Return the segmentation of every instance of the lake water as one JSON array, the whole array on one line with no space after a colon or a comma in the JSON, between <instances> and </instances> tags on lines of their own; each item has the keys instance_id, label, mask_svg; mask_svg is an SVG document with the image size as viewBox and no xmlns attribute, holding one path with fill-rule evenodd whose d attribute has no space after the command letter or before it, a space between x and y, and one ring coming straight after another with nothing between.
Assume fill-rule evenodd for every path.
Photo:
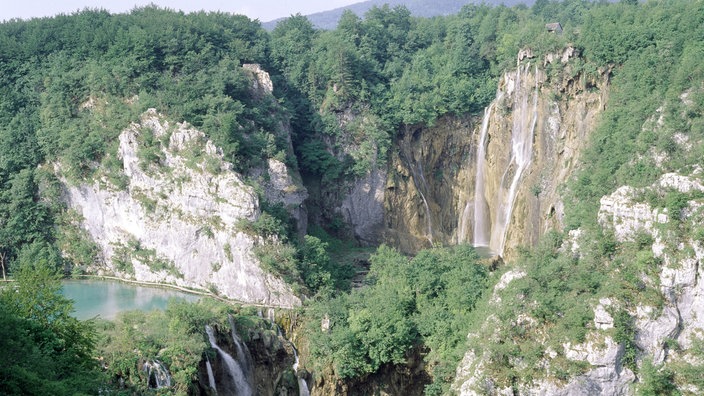
<instances>
[{"instance_id":1,"label":"lake water","mask_svg":"<svg viewBox=\"0 0 704 396\"><path fill-rule=\"evenodd\" d=\"M98 316L104 319L114 319L119 312L131 310L139 310L148 311L165 309L170 299L177 298L193 302L199 300L199 296L173 290L135 285L116 281L102 280L64 280L62 294L74 301L74 311L73 316L81 320L89 319Z\"/></svg>"},{"instance_id":2,"label":"lake water","mask_svg":"<svg viewBox=\"0 0 704 396\"><path fill-rule=\"evenodd\" d=\"M496 253L490 250L491 249L487 246L474 246L475 251L476 251L480 258L491 258L496 256Z\"/></svg>"}]
</instances>

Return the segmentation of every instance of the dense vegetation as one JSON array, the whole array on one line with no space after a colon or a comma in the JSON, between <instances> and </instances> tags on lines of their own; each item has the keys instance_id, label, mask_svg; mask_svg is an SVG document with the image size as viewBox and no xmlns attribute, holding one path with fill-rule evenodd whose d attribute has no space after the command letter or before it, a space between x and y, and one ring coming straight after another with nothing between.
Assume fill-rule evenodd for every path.
<instances>
[{"instance_id":1,"label":"dense vegetation","mask_svg":"<svg viewBox=\"0 0 704 396\"><path fill-rule=\"evenodd\" d=\"M321 372L325 365L333 366L336 374L342 378L361 377L375 372L384 364L405 364L408 352L415 348L425 347L431 349L425 360L432 366L435 377L440 380L426 389L432 394L439 392L453 377L456 365L464 352L466 330L473 319L472 313L475 305L488 287L488 268L478 263L478 255L472 247L463 245L452 248L438 248L422 251L411 260L383 244L371 257L371 267L366 287L329 299L321 300L309 306L307 311L310 348L316 371ZM329 329L325 332L319 331L322 318L329 320Z\"/></svg>"},{"instance_id":2,"label":"dense vegetation","mask_svg":"<svg viewBox=\"0 0 704 396\"><path fill-rule=\"evenodd\" d=\"M15 282L0 289L0 327L2 334L0 341L0 353L4 366L0 378L0 393L10 395L85 395L94 394L101 384L102 375L96 363L95 354L96 331L92 323L79 321L71 316L72 303L60 294L61 274L56 265L56 257L45 247L34 244L22 250L13 270Z\"/></svg>"},{"instance_id":3,"label":"dense vegetation","mask_svg":"<svg viewBox=\"0 0 704 396\"><path fill-rule=\"evenodd\" d=\"M454 16L416 19L405 7L373 7L363 18L344 12L336 29L322 32L300 14L282 21L270 34L245 17L216 13L185 14L146 6L123 16L95 10L67 16L0 23L0 264L17 280L17 293L9 286L1 294L0 323L5 335L0 350L9 366L0 376L0 389L9 395L32 389L38 394L93 393L104 382L92 357L98 351L108 358L109 376L135 369L129 347L134 340L150 359L168 346L164 356L178 382L176 390L186 392L206 345L200 328L226 312L212 307L177 305L149 320L141 313L127 314L114 323L93 324L70 318L70 304L56 294L59 270L91 260L91 246L79 246L80 254L65 256L67 214L58 199L60 192L52 164L60 163L63 174L75 182L117 169L116 140L120 130L152 106L174 121L186 121L205 132L243 174L267 158L278 158L299 169L322 190L333 189L346 179L361 176L385 161L396 133L404 124L432 124L448 114L478 113L493 99L498 76L514 64L517 51L528 46L538 55L572 44L581 54L573 70L589 78L607 69L611 72L610 100L574 180L567 187L569 229L581 228L585 242L578 258L561 249L566 236L551 232L536 249L526 250L516 264L528 274L500 294L512 302L494 313L500 338L510 341L477 346L489 355L488 371L505 387L543 375L536 367L547 347L583 341L593 312L586 303L607 296L619 299L614 338L624 345L626 366L641 370L645 394L673 393L678 377L697 382L697 368L682 366L676 373L645 363L638 369L630 309L642 301L657 307L664 302L658 288L641 280L660 271L646 235L621 244L595 224L599 198L621 185L647 186L665 171L692 173L697 169L704 145L704 2L682 0L606 3L543 0L531 7L467 6ZM366 286L350 291L352 264L338 265L339 251L350 247L319 229L299 242L283 208L265 203L263 216L242 228L278 241L257 251L265 268L282 276L312 298L305 312L314 328L327 315L331 321L328 332L312 331L308 341L313 367L332 366L340 378L365 376L388 364L402 364L410 350L427 348L425 358L435 382L425 389L432 395L447 390L470 329L481 334L493 278L470 247L434 248L407 259L389 247L380 247L372 257ZM250 90L250 77L240 65L258 62L274 79L274 97L261 97ZM669 192L641 197L645 201L680 214L690 196ZM566 379L586 368L557 356L554 365L558 379ZM560 21L566 30L561 36L545 32L545 22ZM328 232L344 226L330 214L323 214ZM128 378L135 390L146 385L138 372ZM703 231L686 229L676 221L671 226L678 235ZM291 123L294 152L290 152L284 125ZM522 315L535 321L506 326Z\"/></svg>"}]
</instances>

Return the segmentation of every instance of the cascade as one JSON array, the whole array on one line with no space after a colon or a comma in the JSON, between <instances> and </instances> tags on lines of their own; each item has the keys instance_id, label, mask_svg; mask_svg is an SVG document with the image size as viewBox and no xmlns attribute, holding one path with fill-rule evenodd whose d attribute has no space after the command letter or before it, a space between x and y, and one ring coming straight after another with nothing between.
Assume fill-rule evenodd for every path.
<instances>
[{"instance_id":1,"label":"cascade","mask_svg":"<svg viewBox=\"0 0 704 396\"><path fill-rule=\"evenodd\" d=\"M489 246L490 224L490 220L488 217L489 210L485 195L485 179L484 173L486 158L487 132L492 111L498 102L500 102L503 96L503 92L498 90L496 99L486 108L485 108L479 140L477 144L476 163L476 171L473 206L472 212L469 199L464 210L459 229L459 238L458 242L468 242L467 229L470 213L473 213L474 220L472 242L474 246Z\"/></svg>"},{"instance_id":2,"label":"cascade","mask_svg":"<svg viewBox=\"0 0 704 396\"><path fill-rule=\"evenodd\" d=\"M498 193L495 220L491 230L490 249L500 255L503 255L508 227L510 223L513 209L522 174L532 161L532 148L534 131L537 121L538 85L538 69L536 64L535 71L536 86L534 91L532 107L529 112L529 93L522 89L521 80L523 69L519 65L516 76L516 90L514 94L513 115L513 122L511 134L511 156L502 177ZM530 65L525 67L525 72L529 73ZM508 185L508 190L504 187Z\"/></svg>"},{"instance_id":3,"label":"cascade","mask_svg":"<svg viewBox=\"0 0 704 396\"><path fill-rule=\"evenodd\" d=\"M279 328L276 324L275 317L275 310L272 308L268 308L267 311L267 320L269 320L271 324L271 328L273 329L275 328L277 332L277 335L280 336L281 332Z\"/></svg>"},{"instance_id":4,"label":"cascade","mask_svg":"<svg viewBox=\"0 0 704 396\"><path fill-rule=\"evenodd\" d=\"M430 243L433 244L433 231L431 213L429 206L423 191L428 191L428 185L423 173L422 163L418 162L417 163L418 170L409 161L409 167L413 175L414 184L416 188L419 193L425 208L426 213L427 237Z\"/></svg>"},{"instance_id":5,"label":"cascade","mask_svg":"<svg viewBox=\"0 0 704 396\"><path fill-rule=\"evenodd\" d=\"M298 375L299 357L296 348L291 344L293 348L295 360L293 367L293 369L296 374L298 382L299 388L299 396L309 396L310 394L307 384L304 378Z\"/></svg>"},{"instance_id":6,"label":"cascade","mask_svg":"<svg viewBox=\"0 0 704 396\"><path fill-rule=\"evenodd\" d=\"M152 361L146 361L143 365L142 370L147 373L147 379L149 387L158 389L172 386L171 385L171 377L168 371L162 362L158 360L154 360Z\"/></svg>"},{"instance_id":7,"label":"cascade","mask_svg":"<svg viewBox=\"0 0 704 396\"><path fill-rule=\"evenodd\" d=\"M217 389L214 376L213 370L210 362L208 357L206 355L206 367L209 383L209 387L214 390L217 395Z\"/></svg>"},{"instance_id":8,"label":"cascade","mask_svg":"<svg viewBox=\"0 0 704 396\"><path fill-rule=\"evenodd\" d=\"M310 392L307 383L303 377L299 375L299 358L297 350L294 344L289 340L287 340L291 347L293 351L295 360L293 367L292 367L297 378L299 390L299 396L310 396ZM271 321L271 325L276 327L278 336L282 337L281 331L279 327L275 322L275 311L270 307L267 311L267 319Z\"/></svg>"},{"instance_id":9,"label":"cascade","mask_svg":"<svg viewBox=\"0 0 704 396\"><path fill-rule=\"evenodd\" d=\"M479 144L477 146L476 171L475 187L474 210L474 221L473 244L476 246L488 246L489 240L488 238L490 222L487 222L488 206L485 196L484 166L486 161L486 155L487 133L492 108L496 102L492 102L485 110L485 113L483 118Z\"/></svg>"},{"instance_id":10,"label":"cascade","mask_svg":"<svg viewBox=\"0 0 704 396\"><path fill-rule=\"evenodd\" d=\"M242 342L237 334L234 319L231 315L228 314L228 318L231 329L232 338L236 353L238 363L239 363L248 384L254 384L253 371L253 364L250 352L246 344Z\"/></svg>"},{"instance_id":11,"label":"cascade","mask_svg":"<svg viewBox=\"0 0 704 396\"><path fill-rule=\"evenodd\" d=\"M244 396L250 396L253 394L251 386L247 381L242 369L235 359L229 354L218 346L215 337L212 327L206 324L205 329L211 345L217 352L224 362L228 370L228 374L233 381L237 395Z\"/></svg>"}]
</instances>

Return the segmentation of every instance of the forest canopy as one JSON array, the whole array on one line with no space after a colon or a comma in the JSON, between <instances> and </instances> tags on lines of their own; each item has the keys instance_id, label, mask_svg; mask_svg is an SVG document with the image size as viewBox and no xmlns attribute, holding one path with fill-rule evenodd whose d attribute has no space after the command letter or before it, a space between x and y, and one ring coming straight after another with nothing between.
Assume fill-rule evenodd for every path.
<instances>
[{"instance_id":1,"label":"forest canopy","mask_svg":"<svg viewBox=\"0 0 704 396\"><path fill-rule=\"evenodd\" d=\"M11 392L33 380L41 394L59 394L68 389L88 393L90 384L65 375L69 366L82 369L75 374L89 376L95 368L84 359L94 346L93 328L68 317L69 303L53 296L37 305L21 283L26 276L54 291L59 274L71 266L61 254L61 223L66 215L54 166L58 164L70 182L91 181L98 171L120 172L116 141L121 131L151 107L175 122L186 122L205 132L242 174L270 158L278 158L325 188L384 165L399 130L408 125L434 125L441 117L477 115L493 100L500 75L515 65L517 52L529 47L537 58L570 46L580 54L572 70L587 79L603 73L610 78L610 100L582 158L583 165L567 187L567 228L587 230L595 241L591 257L573 258L560 253L561 234L549 234L538 248L524 253L521 262L534 273L504 293L533 296L541 307L515 305L498 313L506 318L529 310L544 325L559 330L564 339L579 341L591 313L581 308L562 314L570 306L618 289L627 299L636 299L629 289L641 276L632 261L652 272L658 264L643 244L618 245L595 224L599 198L621 185L644 186L653 183L661 172L697 169L702 156L701 144L686 153L675 141L679 132L698 142L704 139L704 2L680 0L602 2L537 0L532 7L467 5L456 16L414 18L406 7L375 7L362 17L346 11L335 30L318 30L301 14L282 20L270 34L246 16L203 12L186 14L149 5L121 15L93 9L49 18L0 22L0 265L14 275L21 287L16 299L3 291L0 309L0 328L20 332L0 347L12 359L27 351L25 358L9 368L0 384ZM380 247L372 258L367 286L350 291L350 269L336 267L325 249L332 244L310 236L267 263L316 298L305 311L317 325L324 314L332 315L331 331L310 340L314 364L332 364L341 378L369 375L384 365L400 363L411 349L424 347L437 382L426 389L431 394L446 392L465 344L463 336L478 320L474 310L486 296L492 278L470 247L434 248L409 259L389 247ZM295 238L285 211L263 205L266 215L249 227L291 243ZM251 75L242 65L258 63L273 79L273 95L259 95L251 90ZM493 349L495 368L508 381L523 373L503 363L523 352L507 345ZM673 194L649 198L676 214L685 209L686 196ZM643 122L662 107L663 128L658 134L643 127ZM622 315L618 336L634 351L628 313ZM603 263L613 263L631 284L615 283ZM671 159L657 167L648 152L655 147ZM527 340L523 346L539 348L529 334L506 334ZM559 21L565 30L560 34L548 31L544 25ZM52 375L40 378L34 370L48 370ZM583 368L568 366L565 372L578 372Z\"/></svg>"}]
</instances>

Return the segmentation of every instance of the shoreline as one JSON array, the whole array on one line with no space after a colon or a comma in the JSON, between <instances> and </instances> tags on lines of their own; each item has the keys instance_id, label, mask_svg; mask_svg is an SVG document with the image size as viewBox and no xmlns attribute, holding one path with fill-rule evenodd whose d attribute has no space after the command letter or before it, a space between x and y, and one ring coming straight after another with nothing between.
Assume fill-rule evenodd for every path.
<instances>
[{"instance_id":1,"label":"shoreline","mask_svg":"<svg viewBox=\"0 0 704 396\"><path fill-rule=\"evenodd\" d=\"M266 308L274 308L292 310L297 307L278 305L269 304L246 302L225 298L212 293L203 289L193 289L171 284L156 282L151 282L125 279L113 276L101 275L78 275L80 276L68 277L64 280L88 280L92 279L101 280L110 280L129 284L159 288L177 290L182 292L199 296L208 297L215 299L222 302L234 305L259 307ZM10 282L13 280L9 280L6 282Z\"/></svg>"}]
</instances>

